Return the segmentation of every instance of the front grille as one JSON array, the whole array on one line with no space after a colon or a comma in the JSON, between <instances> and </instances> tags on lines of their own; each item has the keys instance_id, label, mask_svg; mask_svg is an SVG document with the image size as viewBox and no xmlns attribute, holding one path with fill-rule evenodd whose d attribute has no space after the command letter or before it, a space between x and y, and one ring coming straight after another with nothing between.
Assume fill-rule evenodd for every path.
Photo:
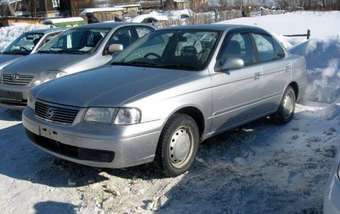
<instances>
[{"instance_id":1,"label":"front grille","mask_svg":"<svg viewBox=\"0 0 340 214\"><path fill-rule=\"evenodd\" d=\"M68 106L62 107L52 104L48 104L38 101L36 101L35 106L35 114L39 117L47 120L61 123L72 124L74 121L79 111L79 109L75 107L70 107Z\"/></svg>"},{"instance_id":2,"label":"front grille","mask_svg":"<svg viewBox=\"0 0 340 214\"><path fill-rule=\"evenodd\" d=\"M3 83L7 85L14 85L25 86L29 84L30 84L34 77L31 75L13 74L3 74Z\"/></svg>"},{"instance_id":3,"label":"front grille","mask_svg":"<svg viewBox=\"0 0 340 214\"><path fill-rule=\"evenodd\" d=\"M0 99L11 100L21 101L24 100L23 95L23 93L21 92L10 91L0 90Z\"/></svg>"}]
</instances>

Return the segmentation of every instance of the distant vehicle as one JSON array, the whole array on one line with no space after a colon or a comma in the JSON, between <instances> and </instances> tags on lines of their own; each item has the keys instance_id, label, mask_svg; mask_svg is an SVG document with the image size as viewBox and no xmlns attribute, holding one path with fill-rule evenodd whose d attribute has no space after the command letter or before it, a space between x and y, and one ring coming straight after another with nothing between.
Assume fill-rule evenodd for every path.
<instances>
[{"instance_id":1,"label":"distant vehicle","mask_svg":"<svg viewBox=\"0 0 340 214\"><path fill-rule=\"evenodd\" d=\"M184 22L185 21L191 17L193 16L194 12L188 9L183 9L185 10L172 10L164 12L161 12L153 11L147 14L143 14L135 17L129 20L130 21L134 23L146 23L155 24L159 22L166 22L172 20L179 20Z\"/></svg>"},{"instance_id":2,"label":"distant vehicle","mask_svg":"<svg viewBox=\"0 0 340 214\"><path fill-rule=\"evenodd\" d=\"M28 106L23 113L23 123L32 142L44 150L58 157L82 164L99 167L119 168L132 166L155 161L167 176L175 176L188 170L195 158L200 142L219 133L248 122L269 115L278 123L286 123L292 120L296 102L303 94L306 83L306 71L304 58L288 54L275 38L260 28L233 25L209 24L211 25L183 26L155 31L129 47L114 58L112 64L90 71L62 78L35 88L29 96Z\"/></svg>"},{"instance_id":3,"label":"distant vehicle","mask_svg":"<svg viewBox=\"0 0 340 214\"><path fill-rule=\"evenodd\" d=\"M328 184L327 189L325 193L324 200L324 204L323 206L324 210L324 214L340 214L340 165L340 155L336 163L336 167L335 167Z\"/></svg>"},{"instance_id":4,"label":"distant vehicle","mask_svg":"<svg viewBox=\"0 0 340 214\"><path fill-rule=\"evenodd\" d=\"M64 29L58 28L55 28L51 29L45 29L35 30L25 33L24 33L15 40L10 44L4 50L0 55L0 69L5 66L12 62L20 57L35 53L38 49L58 35L60 32L64 31Z\"/></svg>"},{"instance_id":5,"label":"distant vehicle","mask_svg":"<svg viewBox=\"0 0 340 214\"><path fill-rule=\"evenodd\" d=\"M65 28L78 27L87 24L87 22L81 17L71 17L67 18L53 18L45 19L42 23L46 25L50 25L52 26Z\"/></svg>"},{"instance_id":6,"label":"distant vehicle","mask_svg":"<svg viewBox=\"0 0 340 214\"><path fill-rule=\"evenodd\" d=\"M26 106L28 91L33 87L41 84L47 81L66 75L98 67L110 62L113 54L126 48L138 39L151 32L155 29L147 25L139 24L107 23L99 23L97 24L85 25L80 27L71 29L64 32L41 48L36 53L17 60L9 65L4 67L0 72L1 79L0 84L0 106L15 110L22 109Z\"/></svg>"}]
</instances>

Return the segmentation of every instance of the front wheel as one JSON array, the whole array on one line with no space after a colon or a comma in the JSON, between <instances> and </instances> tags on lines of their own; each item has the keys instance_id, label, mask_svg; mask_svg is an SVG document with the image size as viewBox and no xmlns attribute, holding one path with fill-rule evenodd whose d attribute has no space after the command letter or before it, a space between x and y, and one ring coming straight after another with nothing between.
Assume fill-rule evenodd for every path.
<instances>
[{"instance_id":1,"label":"front wheel","mask_svg":"<svg viewBox=\"0 0 340 214\"><path fill-rule=\"evenodd\" d=\"M272 120L277 123L280 124L284 124L290 122L293 118L295 110L296 99L296 95L294 89L290 86L288 86L281 101L278 111L272 115L271 116Z\"/></svg>"},{"instance_id":2,"label":"front wheel","mask_svg":"<svg viewBox=\"0 0 340 214\"><path fill-rule=\"evenodd\" d=\"M159 142L157 150L155 162L161 169L165 175L171 177L179 175L185 172L189 169L193 162L197 153L198 148L199 144L199 132L198 127L194 119L187 115L183 114L176 114L172 116L166 124L162 132Z\"/></svg>"}]
</instances>

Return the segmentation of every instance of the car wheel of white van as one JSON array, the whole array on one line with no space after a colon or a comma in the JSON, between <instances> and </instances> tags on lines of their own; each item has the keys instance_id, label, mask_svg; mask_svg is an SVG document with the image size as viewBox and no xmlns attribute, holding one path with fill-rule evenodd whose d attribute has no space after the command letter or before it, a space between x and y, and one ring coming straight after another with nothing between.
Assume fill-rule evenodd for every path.
<instances>
[{"instance_id":1,"label":"car wheel of white van","mask_svg":"<svg viewBox=\"0 0 340 214\"><path fill-rule=\"evenodd\" d=\"M290 86L288 86L281 101L278 111L271 116L271 117L273 120L275 122L279 124L284 124L290 122L293 118L295 110L296 99L296 95L294 89Z\"/></svg>"},{"instance_id":2,"label":"car wheel of white van","mask_svg":"<svg viewBox=\"0 0 340 214\"><path fill-rule=\"evenodd\" d=\"M197 125L193 118L185 114L174 114L169 120L166 124L161 134L156 154L155 162L160 168L166 176L171 176L171 177L179 175L185 172L189 169L193 162L197 153L198 148L199 144L199 130Z\"/></svg>"}]
</instances>

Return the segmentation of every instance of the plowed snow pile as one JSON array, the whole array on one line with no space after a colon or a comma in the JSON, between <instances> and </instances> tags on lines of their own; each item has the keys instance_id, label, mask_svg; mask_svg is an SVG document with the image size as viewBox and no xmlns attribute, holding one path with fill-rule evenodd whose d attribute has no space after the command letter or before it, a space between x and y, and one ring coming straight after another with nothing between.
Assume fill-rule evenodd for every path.
<instances>
[{"instance_id":1,"label":"plowed snow pile","mask_svg":"<svg viewBox=\"0 0 340 214\"><path fill-rule=\"evenodd\" d=\"M252 123L210 139L201 145L198 157L192 169L187 173L176 178L163 178L149 165L121 170L104 170L81 166L54 158L31 145L25 135L20 119L20 115L0 108L0 213L153 213L158 211L162 213L205 213L262 214L321 213L324 189L333 165L340 139L339 76L339 52L340 48L338 24L340 20L340 12L298 12L289 14L237 19L229 22L263 26L277 35L289 48L292 53L306 56L310 81L309 92L305 98L306 104L298 105L295 120L284 126L276 126L264 119ZM312 39L308 41L304 39L288 39L280 35L306 32L307 28L312 29Z\"/></svg>"},{"instance_id":2,"label":"plowed snow pile","mask_svg":"<svg viewBox=\"0 0 340 214\"><path fill-rule=\"evenodd\" d=\"M339 62L340 56L340 37L338 36L336 37L328 37L324 39L313 39L309 41L302 44L298 45L290 50L292 53L305 56L308 70L310 83L307 92L309 100L330 103L339 102L340 96L340 66Z\"/></svg>"},{"instance_id":3,"label":"plowed snow pile","mask_svg":"<svg viewBox=\"0 0 340 214\"><path fill-rule=\"evenodd\" d=\"M246 18L242 18L226 21L221 23L239 24L252 25L261 27L276 35L278 39L282 42L291 53L299 55L305 56L310 82L307 92L307 99L311 101L316 101L330 103L338 102L340 97L340 65L339 61L340 57L340 31L337 26L340 20L340 12L298 12L279 15L265 16ZM299 34L305 34L309 28L311 31L311 39L307 41L303 38L294 37L292 38L285 37L284 35Z\"/></svg>"}]
</instances>

